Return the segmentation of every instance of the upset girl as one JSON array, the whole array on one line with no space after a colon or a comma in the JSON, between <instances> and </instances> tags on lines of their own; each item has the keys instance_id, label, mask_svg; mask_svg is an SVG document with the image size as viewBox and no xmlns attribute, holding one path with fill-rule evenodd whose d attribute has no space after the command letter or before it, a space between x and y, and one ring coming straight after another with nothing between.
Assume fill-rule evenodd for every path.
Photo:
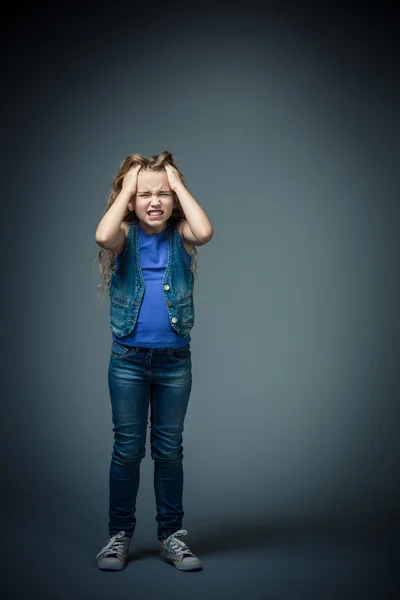
<instances>
[{"instance_id":1,"label":"upset girl","mask_svg":"<svg viewBox=\"0 0 400 600\"><path fill-rule=\"evenodd\" d=\"M157 513L156 518L161 557L182 571L202 568L201 561L188 547L182 538L188 531L182 528L183 466L182 432L192 385L191 330L194 324L194 274L193 265L196 248L209 242L213 235L213 228L206 214L184 185L184 178L169 151L149 158L136 154L130 155L122 162L113 182L105 213L97 227L95 238L100 247L99 258L102 283L98 286L100 293L106 287L110 297L110 325L112 336L108 373L108 381L112 412L114 439L109 476L109 538L96 557L99 569L119 570L125 567L131 541L136 525L136 500L140 478L140 464L145 455L149 403L151 408L151 455L154 462L154 485Z\"/></svg>"}]
</instances>

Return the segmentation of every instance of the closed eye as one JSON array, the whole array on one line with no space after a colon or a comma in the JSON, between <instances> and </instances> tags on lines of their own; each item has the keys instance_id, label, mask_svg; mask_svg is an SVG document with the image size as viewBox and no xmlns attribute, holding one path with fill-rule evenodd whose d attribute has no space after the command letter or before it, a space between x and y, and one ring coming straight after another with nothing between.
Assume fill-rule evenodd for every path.
<instances>
[{"instance_id":1,"label":"closed eye","mask_svg":"<svg viewBox=\"0 0 400 600\"><path fill-rule=\"evenodd\" d=\"M143 193L138 195L142 196L140 197L149 196L149 194L147 193ZM169 195L169 193L168 192L164 192L159 195Z\"/></svg>"}]
</instances>

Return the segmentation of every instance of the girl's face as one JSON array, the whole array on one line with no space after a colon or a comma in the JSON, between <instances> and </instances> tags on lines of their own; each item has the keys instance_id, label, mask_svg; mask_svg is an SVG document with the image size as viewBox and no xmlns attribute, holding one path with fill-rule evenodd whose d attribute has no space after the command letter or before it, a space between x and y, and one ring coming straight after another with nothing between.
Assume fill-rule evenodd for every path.
<instances>
[{"instance_id":1,"label":"girl's face","mask_svg":"<svg viewBox=\"0 0 400 600\"><path fill-rule=\"evenodd\" d=\"M130 211L134 209L144 231L150 233L159 233L165 229L167 221L171 214L173 209L178 204L170 187L166 171L157 172L140 170L138 174L137 188L136 197L132 197L128 204ZM152 216L149 212L153 210L162 210L161 214Z\"/></svg>"}]
</instances>

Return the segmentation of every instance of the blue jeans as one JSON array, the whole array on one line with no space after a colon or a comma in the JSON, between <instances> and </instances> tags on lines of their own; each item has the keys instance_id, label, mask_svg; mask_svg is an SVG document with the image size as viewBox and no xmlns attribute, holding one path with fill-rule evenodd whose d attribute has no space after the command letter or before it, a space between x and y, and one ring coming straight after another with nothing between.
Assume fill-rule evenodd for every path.
<instances>
[{"instance_id":1,"label":"blue jeans","mask_svg":"<svg viewBox=\"0 0 400 600\"><path fill-rule=\"evenodd\" d=\"M109 537L123 530L132 537L136 524L136 500L140 477L140 463L145 454L149 400L151 407L151 455L154 461L154 485L157 513L156 518L158 539L162 539L181 528L184 513L182 504L183 490L183 461L182 434L192 383L192 369L190 343L180 348L143 348L129 346L113 340L109 362L108 379L112 410L114 439L109 478Z\"/></svg>"}]
</instances>

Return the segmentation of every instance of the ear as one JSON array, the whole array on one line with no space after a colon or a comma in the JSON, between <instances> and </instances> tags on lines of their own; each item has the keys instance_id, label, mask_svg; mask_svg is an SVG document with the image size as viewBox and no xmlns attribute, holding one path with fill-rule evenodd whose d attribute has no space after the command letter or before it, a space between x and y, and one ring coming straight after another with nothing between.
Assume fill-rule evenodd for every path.
<instances>
[{"instance_id":1,"label":"ear","mask_svg":"<svg viewBox=\"0 0 400 600\"><path fill-rule=\"evenodd\" d=\"M132 195L130 199L127 206L130 211L133 211L134 209L134 205L135 195Z\"/></svg>"}]
</instances>

